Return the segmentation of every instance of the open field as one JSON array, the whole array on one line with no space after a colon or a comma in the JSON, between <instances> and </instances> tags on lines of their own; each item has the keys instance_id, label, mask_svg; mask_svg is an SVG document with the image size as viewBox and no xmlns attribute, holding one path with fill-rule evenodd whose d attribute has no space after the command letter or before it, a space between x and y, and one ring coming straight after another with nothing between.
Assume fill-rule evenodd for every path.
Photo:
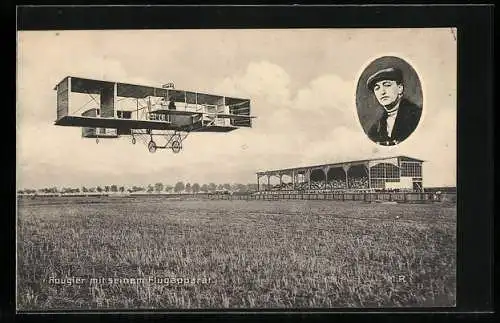
<instances>
[{"instance_id":1,"label":"open field","mask_svg":"<svg viewBox=\"0 0 500 323\"><path fill-rule=\"evenodd\" d=\"M158 308L173 309L202 308L297 308L408 306L455 306L456 250L456 207L436 204L372 204L360 202L316 201L252 201L236 200L182 201L156 198L59 198L18 200L17 255L17 304L19 310ZM73 277L81 279L63 284L59 279Z\"/></svg>"}]
</instances>

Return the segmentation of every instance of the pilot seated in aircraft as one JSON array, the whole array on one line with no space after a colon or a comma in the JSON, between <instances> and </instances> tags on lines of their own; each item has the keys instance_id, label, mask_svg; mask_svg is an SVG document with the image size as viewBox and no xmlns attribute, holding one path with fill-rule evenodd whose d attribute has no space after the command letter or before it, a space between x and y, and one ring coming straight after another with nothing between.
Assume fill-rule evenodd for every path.
<instances>
[{"instance_id":1,"label":"pilot seated in aircraft","mask_svg":"<svg viewBox=\"0 0 500 323\"><path fill-rule=\"evenodd\" d=\"M173 98L170 98L170 101L168 105L169 110L176 110L176 107L175 102Z\"/></svg>"}]
</instances>

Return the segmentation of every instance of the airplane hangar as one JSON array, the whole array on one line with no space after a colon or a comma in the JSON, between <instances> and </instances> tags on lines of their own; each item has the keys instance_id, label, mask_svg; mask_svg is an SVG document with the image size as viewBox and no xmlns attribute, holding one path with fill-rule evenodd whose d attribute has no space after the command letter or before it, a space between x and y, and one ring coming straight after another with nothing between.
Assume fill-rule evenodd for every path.
<instances>
[{"instance_id":1,"label":"airplane hangar","mask_svg":"<svg viewBox=\"0 0 500 323\"><path fill-rule=\"evenodd\" d=\"M416 158L405 156L396 156L383 158L360 160L282 169L256 172L259 192L287 191L318 192L341 191L349 191L366 192L380 190L419 191L423 191L423 182L422 165L424 161Z\"/></svg>"}]
</instances>

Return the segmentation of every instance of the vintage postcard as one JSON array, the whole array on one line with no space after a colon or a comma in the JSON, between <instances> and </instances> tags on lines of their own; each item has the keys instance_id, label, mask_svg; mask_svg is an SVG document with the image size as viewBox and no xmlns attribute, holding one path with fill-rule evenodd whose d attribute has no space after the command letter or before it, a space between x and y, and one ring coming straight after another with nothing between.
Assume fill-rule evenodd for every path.
<instances>
[{"instance_id":1,"label":"vintage postcard","mask_svg":"<svg viewBox=\"0 0 500 323\"><path fill-rule=\"evenodd\" d=\"M286 29L19 31L17 38L17 133L16 306L19 311L87 310L290 309L452 307L456 306L457 65L457 28L324 29Z\"/></svg>"}]
</instances>

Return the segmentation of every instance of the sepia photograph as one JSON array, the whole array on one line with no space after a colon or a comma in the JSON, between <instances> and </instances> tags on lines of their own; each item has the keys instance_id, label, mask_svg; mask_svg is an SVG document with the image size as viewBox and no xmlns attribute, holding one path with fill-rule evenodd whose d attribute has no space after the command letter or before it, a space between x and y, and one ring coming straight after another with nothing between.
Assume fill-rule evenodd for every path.
<instances>
[{"instance_id":1,"label":"sepia photograph","mask_svg":"<svg viewBox=\"0 0 500 323\"><path fill-rule=\"evenodd\" d=\"M361 308L433 308L456 307L457 298L457 28L358 28L82 30L17 31L16 171L16 307L18 311L129 310L253 310Z\"/></svg>"}]
</instances>

